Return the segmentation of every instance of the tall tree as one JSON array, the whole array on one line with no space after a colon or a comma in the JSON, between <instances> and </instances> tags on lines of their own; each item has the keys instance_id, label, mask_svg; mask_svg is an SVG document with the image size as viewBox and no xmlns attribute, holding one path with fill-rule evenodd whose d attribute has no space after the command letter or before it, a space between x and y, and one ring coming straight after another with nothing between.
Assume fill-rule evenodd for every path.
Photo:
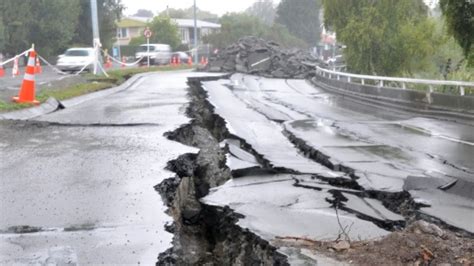
<instances>
[{"instance_id":1,"label":"tall tree","mask_svg":"<svg viewBox=\"0 0 474 266\"><path fill-rule=\"evenodd\" d=\"M260 19L265 24L270 26L273 25L276 15L276 9L273 0L259 0L246 10L246 14L247 13L256 17Z\"/></svg>"},{"instance_id":2,"label":"tall tree","mask_svg":"<svg viewBox=\"0 0 474 266\"><path fill-rule=\"evenodd\" d=\"M220 21L222 26L220 32L211 34L204 37L204 40L209 43L218 48L224 48L229 45L236 42L240 38L248 36L255 36L275 41L287 47L305 47L306 43L302 40L294 36L283 26L279 24L275 24L271 26L266 25L256 17L243 13L230 13L223 16Z\"/></svg>"},{"instance_id":3,"label":"tall tree","mask_svg":"<svg viewBox=\"0 0 474 266\"><path fill-rule=\"evenodd\" d=\"M66 1L62 0L41 0L39 1L35 1L31 4L34 11L35 22L30 27L31 42L35 44L39 52L47 56L56 54L66 48L71 41L74 35L74 32L78 25L78 21L80 10L79 0L70 0Z\"/></svg>"},{"instance_id":4,"label":"tall tree","mask_svg":"<svg viewBox=\"0 0 474 266\"><path fill-rule=\"evenodd\" d=\"M100 34L103 47L111 47L116 36L116 23L120 18L124 8L120 0L97 0ZM76 30L74 35L73 42L78 45L91 46L93 37L92 36L91 13L90 0L80 0L81 12L79 17L80 25Z\"/></svg>"},{"instance_id":5,"label":"tall tree","mask_svg":"<svg viewBox=\"0 0 474 266\"><path fill-rule=\"evenodd\" d=\"M304 40L311 45L315 45L319 42L321 31L320 23L321 0L282 0L277 8L277 15L276 22L277 22L287 27L289 31L299 38Z\"/></svg>"},{"instance_id":6,"label":"tall tree","mask_svg":"<svg viewBox=\"0 0 474 266\"><path fill-rule=\"evenodd\" d=\"M79 0L25 0L21 1L11 0L2 0L0 3L0 16L3 26L3 31L4 49L6 53L14 54L30 48L32 43L36 44L37 49L42 55L47 56L60 52L72 39L72 34L78 25L78 15L80 11Z\"/></svg>"},{"instance_id":7,"label":"tall tree","mask_svg":"<svg viewBox=\"0 0 474 266\"><path fill-rule=\"evenodd\" d=\"M447 24L449 31L454 37L462 48L465 56L469 59L469 64L474 67L474 49L473 45L474 39L474 1L464 0L440 0L440 6L443 13L446 19Z\"/></svg>"},{"instance_id":8,"label":"tall tree","mask_svg":"<svg viewBox=\"0 0 474 266\"><path fill-rule=\"evenodd\" d=\"M420 0L324 0L325 24L336 31L338 41L344 43L347 47L344 51L346 60L351 71L370 74L393 75L413 74L417 70L426 67L428 55L435 51L431 43L434 33L434 24L428 20L426 5Z\"/></svg>"}]
</instances>

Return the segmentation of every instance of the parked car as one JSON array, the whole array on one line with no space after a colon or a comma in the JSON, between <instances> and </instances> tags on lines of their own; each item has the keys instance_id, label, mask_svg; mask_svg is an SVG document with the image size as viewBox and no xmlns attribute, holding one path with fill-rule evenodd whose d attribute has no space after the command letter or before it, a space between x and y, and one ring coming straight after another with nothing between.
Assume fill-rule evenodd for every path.
<instances>
[{"instance_id":1,"label":"parked car","mask_svg":"<svg viewBox=\"0 0 474 266\"><path fill-rule=\"evenodd\" d=\"M183 52L176 52L172 54L173 58L179 58L182 65L183 64L187 64L190 57L187 53Z\"/></svg>"},{"instance_id":2,"label":"parked car","mask_svg":"<svg viewBox=\"0 0 474 266\"><path fill-rule=\"evenodd\" d=\"M90 71L93 69L94 57L94 48L69 48L63 55L59 55L59 58L57 62L57 68L64 72L71 71L79 71L85 67L85 70Z\"/></svg>"},{"instance_id":3,"label":"parked car","mask_svg":"<svg viewBox=\"0 0 474 266\"><path fill-rule=\"evenodd\" d=\"M137 52L135 56L138 61L139 57L143 59L139 62L142 64L146 64L149 57L150 60L150 64L155 65L164 65L169 64L172 54L171 47L166 44L144 44L139 47Z\"/></svg>"}]
</instances>

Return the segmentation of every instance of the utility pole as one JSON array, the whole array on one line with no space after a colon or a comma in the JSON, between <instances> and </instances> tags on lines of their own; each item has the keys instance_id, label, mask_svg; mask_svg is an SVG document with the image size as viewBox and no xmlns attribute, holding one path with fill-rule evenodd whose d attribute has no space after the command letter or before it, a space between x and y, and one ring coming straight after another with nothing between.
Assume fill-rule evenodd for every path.
<instances>
[{"instance_id":1,"label":"utility pole","mask_svg":"<svg viewBox=\"0 0 474 266\"><path fill-rule=\"evenodd\" d=\"M93 45L95 53L94 66L94 75L97 75L99 64L100 46L101 48L99 29L98 19L97 0L90 0L91 10L91 18L93 34Z\"/></svg>"},{"instance_id":2,"label":"utility pole","mask_svg":"<svg viewBox=\"0 0 474 266\"><path fill-rule=\"evenodd\" d=\"M199 61L198 48L198 41L197 18L197 13L196 0L194 0L194 40L195 56L194 61L195 65L198 65Z\"/></svg>"}]
</instances>

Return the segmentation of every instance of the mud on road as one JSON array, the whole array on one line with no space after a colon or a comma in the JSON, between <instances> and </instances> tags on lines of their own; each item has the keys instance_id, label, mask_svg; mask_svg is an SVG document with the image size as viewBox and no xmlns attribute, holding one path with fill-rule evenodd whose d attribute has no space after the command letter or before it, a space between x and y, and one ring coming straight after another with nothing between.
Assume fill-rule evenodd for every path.
<instances>
[{"instance_id":1,"label":"mud on road","mask_svg":"<svg viewBox=\"0 0 474 266\"><path fill-rule=\"evenodd\" d=\"M415 201L408 192L390 192L364 189L357 182L358 177L353 169L332 164L325 155L309 146L289 132L285 132L286 136L301 153L311 160L332 170L344 173L351 178L329 178L312 174L311 179L332 187L329 192L333 197L325 199L333 209L346 212L383 230L393 232L372 240L351 239L347 231L352 229L341 225L338 239L323 239L301 238L283 235L269 241L237 223L245 217L226 206L225 207L204 203L203 198L209 195L211 189L222 185L234 178L259 175L291 175L290 181L294 187L307 189L317 193L322 189L311 185L294 170L274 166L243 139L230 133L223 118L216 114L214 108L210 103L206 92L201 86L202 81L215 79L189 78L190 87L189 96L191 102L186 113L193 121L166 135L169 139L201 149L198 154L184 154L168 163L168 169L177 174L154 187L162 196L175 223L166 226L166 230L174 234L173 247L159 255L157 265L275 265L328 263L368 265L393 264L403 264L424 265L445 263L469 265L474 262L473 251L474 243L472 234L448 225L442 221L418 212L423 204ZM368 215L346 205L349 199L354 197L380 201L384 207L402 218L383 219ZM236 142L239 147L249 155L253 156L255 166L237 170L228 168L229 140Z\"/></svg>"}]
</instances>

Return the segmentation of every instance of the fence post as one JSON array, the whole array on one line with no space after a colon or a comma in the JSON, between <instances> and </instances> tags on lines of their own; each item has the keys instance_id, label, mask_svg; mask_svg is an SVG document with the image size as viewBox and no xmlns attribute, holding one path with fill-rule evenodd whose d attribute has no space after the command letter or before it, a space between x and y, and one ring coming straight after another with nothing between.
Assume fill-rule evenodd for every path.
<instances>
[{"instance_id":1,"label":"fence post","mask_svg":"<svg viewBox=\"0 0 474 266\"><path fill-rule=\"evenodd\" d=\"M460 86L460 94L461 96L465 96L465 90L463 86Z\"/></svg>"}]
</instances>

